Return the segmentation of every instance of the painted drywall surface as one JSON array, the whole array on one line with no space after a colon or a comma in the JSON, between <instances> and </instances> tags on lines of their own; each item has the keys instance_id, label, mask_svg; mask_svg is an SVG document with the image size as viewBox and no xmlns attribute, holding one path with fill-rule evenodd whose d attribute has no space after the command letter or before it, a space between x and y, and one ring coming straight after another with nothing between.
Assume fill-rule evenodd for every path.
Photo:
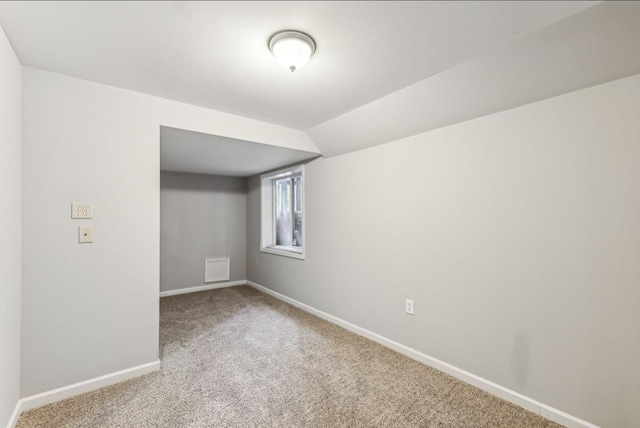
<instances>
[{"instance_id":1,"label":"painted drywall surface","mask_svg":"<svg viewBox=\"0 0 640 428\"><path fill-rule=\"evenodd\" d=\"M23 263L22 395L27 396L154 361L158 358L158 318L159 190L158 129L154 125L145 99L87 82L25 68L23 79ZM93 209L93 220L71 220L71 202L89 202ZM78 244L79 225L94 225L94 244Z\"/></svg>"},{"instance_id":2,"label":"painted drywall surface","mask_svg":"<svg viewBox=\"0 0 640 428\"><path fill-rule=\"evenodd\" d=\"M309 129L308 133L325 157L339 155L492 113L638 73L640 69L640 59L625 54L629 46L636 46L640 37L640 30L637 23L640 18L640 5L633 2L604 2L598 5L515 41L504 48L487 55L477 57L350 111Z\"/></svg>"},{"instance_id":3,"label":"painted drywall surface","mask_svg":"<svg viewBox=\"0 0 640 428\"><path fill-rule=\"evenodd\" d=\"M306 261L302 261L259 252L259 180L255 177L248 180L248 279L580 418L602 426L619 427L640 426L640 307L640 121L640 75L635 76L347 155L313 161L306 167ZM415 300L415 316L404 314L405 298Z\"/></svg>"},{"instance_id":4,"label":"painted drywall surface","mask_svg":"<svg viewBox=\"0 0 640 428\"><path fill-rule=\"evenodd\" d=\"M2 29L0 28L0 158L0 237L0 313L0 426L6 425L20 396L20 340L21 318L21 162L21 66Z\"/></svg>"},{"instance_id":5,"label":"painted drywall surface","mask_svg":"<svg viewBox=\"0 0 640 428\"><path fill-rule=\"evenodd\" d=\"M640 2L603 2L595 6L506 44L501 48L469 60L430 76L425 79L333 118L308 130L309 135L321 150L324 157L330 157L362 149L515 107L635 74L640 72L640 57L626 54L640 43Z\"/></svg>"},{"instance_id":6,"label":"painted drywall surface","mask_svg":"<svg viewBox=\"0 0 640 428\"><path fill-rule=\"evenodd\" d=\"M246 180L242 178L168 172L162 172L160 178L160 292L204 285L204 258L230 257L230 281L246 280Z\"/></svg>"},{"instance_id":7,"label":"painted drywall surface","mask_svg":"<svg viewBox=\"0 0 640 428\"><path fill-rule=\"evenodd\" d=\"M158 358L158 333L160 197L159 128L163 125L266 143L281 139L295 146L301 132L247 119L57 74L23 67L23 273L22 396L27 396L151 362ZM71 202L87 202L93 205L93 220L71 220ZM77 244L78 225L94 225L94 244Z\"/></svg>"},{"instance_id":8,"label":"painted drywall surface","mask_svg":"<svg viewBox=\"0 0 640 428\"><path fill-rule=\"evenodd\" d=\"M174 101L165 100L160 98L148 97L156 101L155 106L162 125L182 129L231 138L310 152L319 153L318 149L307 134L302 131L218 111L208 109Z\"/></svg>"}]
</instances>

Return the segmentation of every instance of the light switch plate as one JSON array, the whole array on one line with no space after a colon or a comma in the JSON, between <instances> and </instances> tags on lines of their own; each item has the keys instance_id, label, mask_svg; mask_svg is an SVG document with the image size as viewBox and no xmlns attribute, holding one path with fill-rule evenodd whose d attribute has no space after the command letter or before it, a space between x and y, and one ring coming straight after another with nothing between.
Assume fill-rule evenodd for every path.
<instances>
[{"instance_id":1,"label":"light switch plate","mask_svg":"<svg viewBox=\"0 0 640 428\"><path fill-rule=\"evenodd\" d=\"M78 229L78 242L81 243L93 243L93 226L79 226Z\"/></svg>"},{"instance_id":2,"label":"light switch plate","mask_svg":"<svg viewBox=\"0 0 640 428\"><path fill-rule=\"evenodd\" d=\"M71 219L92 219L92 208L90 204L86 203L72 203L72 208Z\"/></svg>"}]
</instances>

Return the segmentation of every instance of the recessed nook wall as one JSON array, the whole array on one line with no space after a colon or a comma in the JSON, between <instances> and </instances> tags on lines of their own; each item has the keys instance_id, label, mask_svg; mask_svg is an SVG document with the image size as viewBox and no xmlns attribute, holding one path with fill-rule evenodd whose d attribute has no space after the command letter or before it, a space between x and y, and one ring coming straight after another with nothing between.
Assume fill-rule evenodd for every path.
<instances>
[{"instance_id":1,"label":"recessed nook wall","mask_svg":"<svg viewBox=\"0 0 640 428\"><path fill-rule=\"evenodd\" d=\"M203 273L203 263L206 258L230 257L230 281L246 280L246 180L242 178L168 172L162 172L160 183L160 292L169 291L206 285Z\"/></svg>"}]
</instances>

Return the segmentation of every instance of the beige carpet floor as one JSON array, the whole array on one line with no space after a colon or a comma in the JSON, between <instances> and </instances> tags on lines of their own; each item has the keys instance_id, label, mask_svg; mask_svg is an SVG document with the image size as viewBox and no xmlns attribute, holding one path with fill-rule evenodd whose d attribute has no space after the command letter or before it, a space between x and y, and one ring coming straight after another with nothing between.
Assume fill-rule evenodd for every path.
<instances>
[{"instance_id":1,"label":"beige carpet floor","mask_svg":"<svg viewBox=\"0 0 640 428\"><path fill-rule=\"evenodd\" d=\"M21 428L32 427L506 427L557 427L554 423L415 361L246 286L161 298L160 309L161 371L23 413L17 426Z\"/></svg>"}]
</instances>

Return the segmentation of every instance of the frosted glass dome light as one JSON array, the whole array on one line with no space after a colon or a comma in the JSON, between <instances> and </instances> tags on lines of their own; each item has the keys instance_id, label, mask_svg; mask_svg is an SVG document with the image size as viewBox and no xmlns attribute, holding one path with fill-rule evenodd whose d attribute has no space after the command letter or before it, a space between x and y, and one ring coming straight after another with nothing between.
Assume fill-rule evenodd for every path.
<instances>
[{"instance_id":1,"label":"frosted glass dome light","mask_svg":"<svg viewBox=\"0 0 640 428\"><path fill-rule=\"evenodd\" d=\"M269 38L268 45L270 50L279 62L293 72L297 69L303 67L309 60L311 56L315 51L316 47L315 41L308 34L293 30L286 30L275 33Z\"/></svg>"}]
</instances>

